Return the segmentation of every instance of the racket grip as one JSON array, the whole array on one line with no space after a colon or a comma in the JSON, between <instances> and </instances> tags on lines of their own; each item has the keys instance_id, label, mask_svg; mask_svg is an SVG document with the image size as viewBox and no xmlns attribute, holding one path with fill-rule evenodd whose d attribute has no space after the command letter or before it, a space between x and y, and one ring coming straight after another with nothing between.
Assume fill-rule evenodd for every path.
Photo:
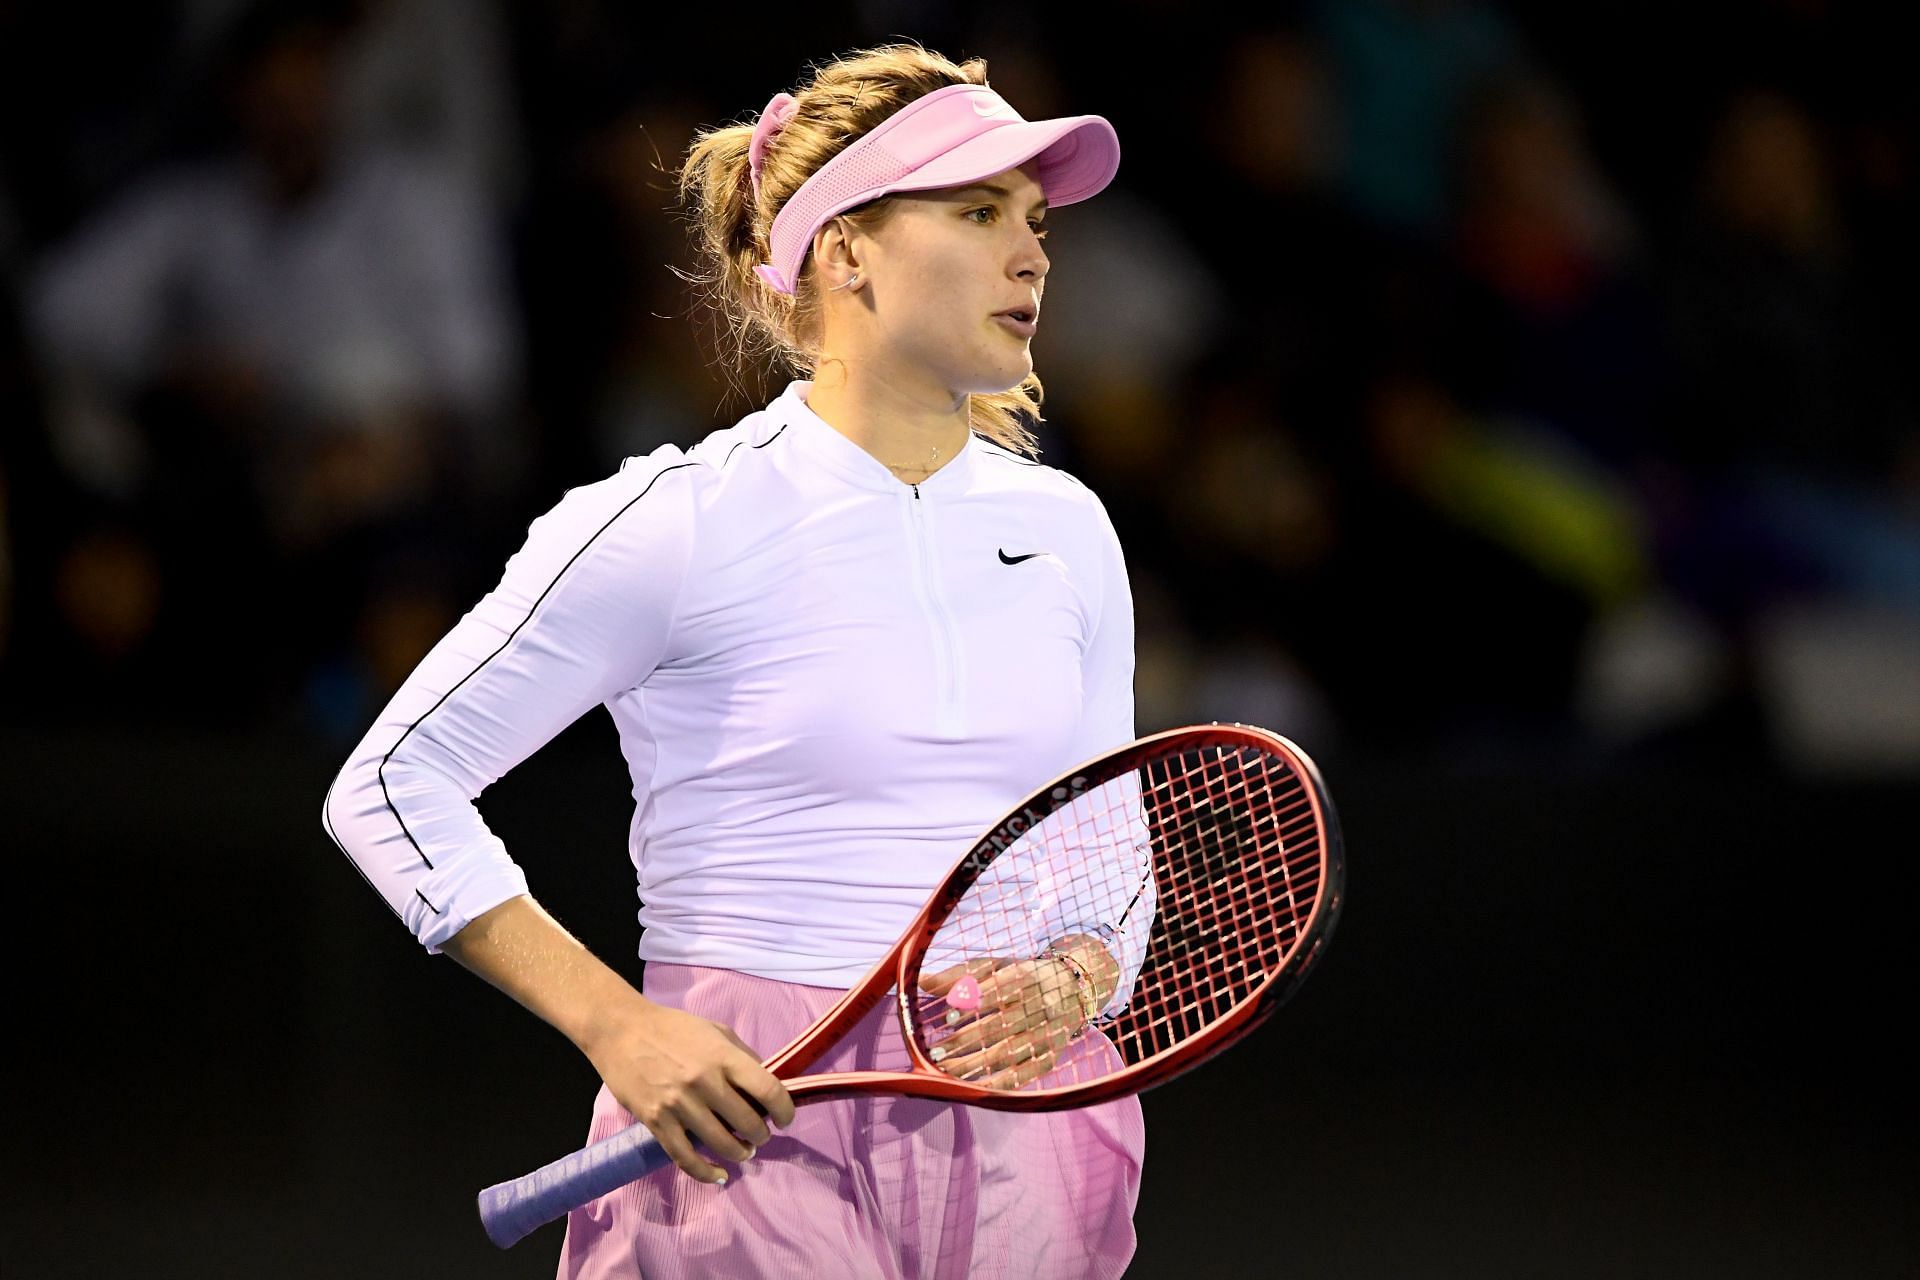
<instances>
[{"instance_id":1,"label":"racket grip","mask_svg":"<svg viewBox=\"0 0 1920 1280\"><path fill-rule=\"evenodd\" d=\"M573 1152L523 1176L485 1188L477 1196L479 1214L489 1239L499 1248L509 1248L535 1229L593 1200L671 1163L670 1157L644 1126L637 1124Z\"/></svg>"}]
</instances>

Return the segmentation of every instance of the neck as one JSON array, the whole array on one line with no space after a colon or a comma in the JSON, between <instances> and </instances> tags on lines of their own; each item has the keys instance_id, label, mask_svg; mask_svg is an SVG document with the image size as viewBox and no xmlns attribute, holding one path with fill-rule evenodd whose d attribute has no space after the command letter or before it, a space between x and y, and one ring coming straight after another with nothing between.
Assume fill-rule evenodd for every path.
<instances>
[{"instance_id":1,"label":"neck","mask_svg":"<svg viewBox=\"0 0 1920 1280\"><path fill-rule=\"evenodd\" d=\"M836 360L823 362L808 394L808 407L825 422L881 462L903 483L917 483L941 468L962 450L970 433L969 396L915 386L903 380L875 376L874 370Z\"/></svg>"}]
</instances>

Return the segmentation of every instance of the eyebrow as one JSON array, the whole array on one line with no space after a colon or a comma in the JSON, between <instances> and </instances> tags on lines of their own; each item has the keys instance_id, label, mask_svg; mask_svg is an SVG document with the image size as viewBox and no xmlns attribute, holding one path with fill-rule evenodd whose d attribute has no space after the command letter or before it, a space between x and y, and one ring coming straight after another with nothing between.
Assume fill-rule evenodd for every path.
<instances>
[{"instance_id":1,"label":"eyebrow","mask_svg":"<svg viewBox=\"0 0 1920 1280\"><path fill-rule=\"evenodd\" d=\"M1013 192L1008 188L986 183L978 183L959 188L952 192L952 199L963 199L979 193L985 193L1002 200L1010 198ZM1050 207L1044 196L1034 204L1033 210L1045 213Z\"/></svg>"}]
</instances>

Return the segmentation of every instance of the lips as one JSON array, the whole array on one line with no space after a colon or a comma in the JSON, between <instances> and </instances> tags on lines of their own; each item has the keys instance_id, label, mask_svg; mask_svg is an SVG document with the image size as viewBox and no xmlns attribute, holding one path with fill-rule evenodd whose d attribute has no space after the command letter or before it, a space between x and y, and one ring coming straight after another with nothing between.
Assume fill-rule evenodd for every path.
<instances>
[{"instance_id":1,"label":"lips","mask_svg":"<svg viewBox=\"0 0 1920 1280\"><path fill-rule=\"evenodd\" d=\"M1029 339L1037 332L1037 323L1038 311L1037 307L1019 307L996 313L993 318L1003 326Z\"/></svg>"}]
</instances>

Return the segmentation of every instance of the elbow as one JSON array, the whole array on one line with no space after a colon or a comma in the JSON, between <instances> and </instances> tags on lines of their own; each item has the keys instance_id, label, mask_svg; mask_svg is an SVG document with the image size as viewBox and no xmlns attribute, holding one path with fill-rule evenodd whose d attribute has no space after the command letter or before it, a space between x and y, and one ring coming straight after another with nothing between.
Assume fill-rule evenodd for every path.
<instances>
[{"instance_id":1,"label":"elbow","mask_svg":"<svg viewBox=\"0 0 1920 1280\"><path fill-rule=\"evenodd\" d=\"M341 769L329 783L320 805L320 822L323 830L344 853L348 850L340 838L339 827L334 814L336 795L348 786L351 763Z\"/></svg>"},{"instance_id":2,"label":"elbow","mask_svg":"<svg viewBox=\"0 0 1920 1280\"><path fill-rule=\"evenodd\" d=\"M331 812L333 789L337 782L337 778L330 783L324 796L320 810L320 821L322 829L337 842L332 821Z\"/></svg>"},{"instance_id":3,"label":"elbow","mask_svg":"<svg viewBox=\"0 0 1920 1280\"><path fill-rule=\"evenodd\" d=\"M351 854L350 846L355 828L360 825L354 817L362 806L362 795L376 766L376 762L365 757L363 752L357 750L339 768L329 782L320 804L320 824L326 833L342 851Z\"/></svg>"}]
</instances>

